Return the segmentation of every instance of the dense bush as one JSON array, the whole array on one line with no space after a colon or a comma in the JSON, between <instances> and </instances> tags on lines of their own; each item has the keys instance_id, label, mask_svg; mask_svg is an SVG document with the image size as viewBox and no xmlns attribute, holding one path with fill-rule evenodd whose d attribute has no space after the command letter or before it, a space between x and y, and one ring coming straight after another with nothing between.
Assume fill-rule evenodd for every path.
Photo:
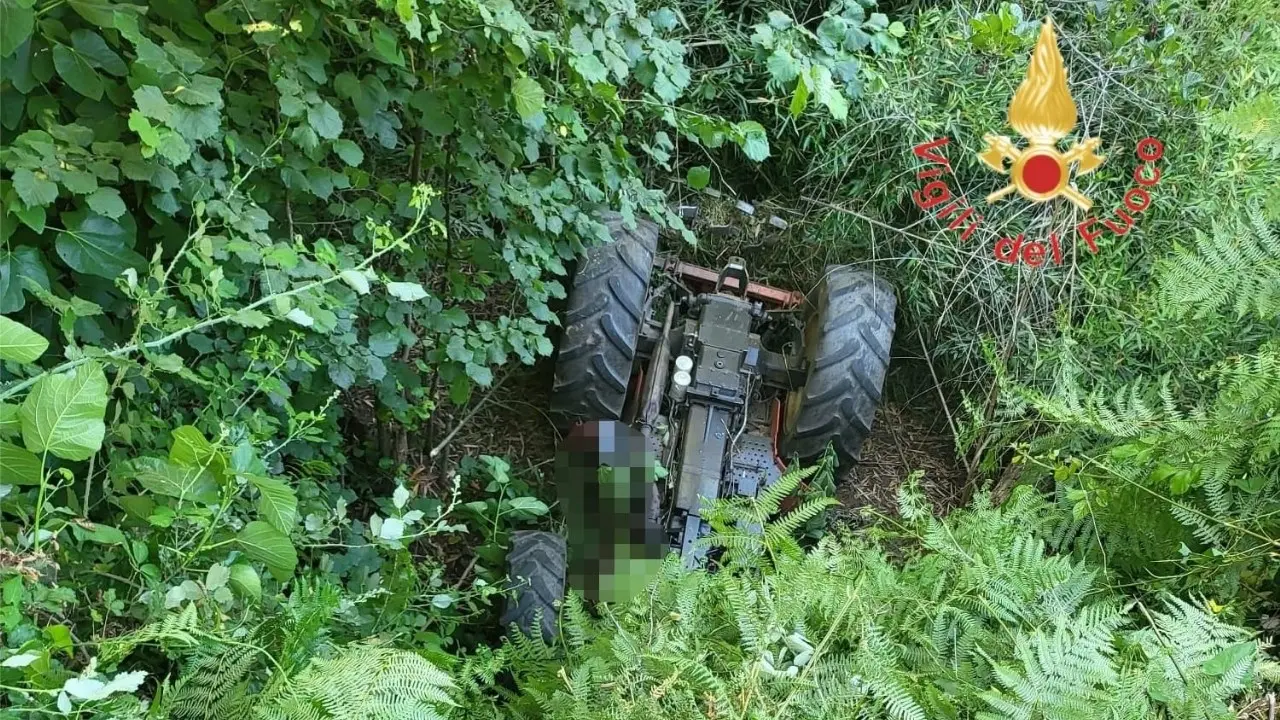
<instances>
[{"instance_id":1,"label":"dense bush","mask_svg":"<svg viewBox=\"0 0 1280 720\"><path fill-rule=\"evenodd\" d=\"M934 520L913 488L902 493L902 521L892 536L893 560L878 543L829 536L805 555L776 548L770 559L713 573L684 571L674 561L648 594L595 620L571 601L562 627L565 656L558 656L536 639L504 649L523 696L514 711L548 718L884 718L922 720L926 718L1236 718L1223 701L1276 668L1260 665L1253 639L1204 611L1170 596L1147 604L1132 601L1106 583L1097 569L1047 552L1045 533L1067 518L1025 487L1000 509L983 499L943 521Z\"/></svg>"}]
</instances>

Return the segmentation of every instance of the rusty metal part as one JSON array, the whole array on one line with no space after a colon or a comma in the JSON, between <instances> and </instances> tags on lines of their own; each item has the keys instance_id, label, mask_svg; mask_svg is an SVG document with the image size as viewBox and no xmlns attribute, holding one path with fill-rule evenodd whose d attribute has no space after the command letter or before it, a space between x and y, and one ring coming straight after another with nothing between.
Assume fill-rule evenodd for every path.
<instances>
[{"instance_id":1,"label":"rusty metal part","mask_svg":"<svg viewBox=\"0 0 1280 720\"><path fill-rule=\"evenodd\" d=\"M747 293L749 298L784 308L797 307L804 304L805 295L798 291L790 291L754 282L748 282ZM672 259L657 257L654 262L655 266L691 282L714 286L719 278L719 274L714 270ZM725 279L724 288L730 291L739 290L737 278L730 277Z\"/></svg>"},{"instance_id":2,"label":"rusty metal part","mask_svg":"<svg viewBox=\"0 0 1280 720\"><path fill-rule=\"evenodd\" d=\"M650 370L646 375L645 382L641 396L642 402L638 419L640 426L648 431L657 419L660 409L662 397L666 388L670 362L670 347L667 341L673 322L676 303L672 300L668 305L661 333L650 366Z\"/></svg>"}]
</instances>

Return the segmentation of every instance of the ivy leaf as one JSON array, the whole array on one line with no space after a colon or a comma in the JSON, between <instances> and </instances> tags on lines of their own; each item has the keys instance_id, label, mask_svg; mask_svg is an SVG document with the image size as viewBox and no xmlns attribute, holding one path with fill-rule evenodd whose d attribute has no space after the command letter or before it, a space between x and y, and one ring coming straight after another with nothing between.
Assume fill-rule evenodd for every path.
<instances>
[{"instance_id":1,"label":"ivy leaf","mask_svg":"<svg viewBox=\"0 0 1280 720\"><path fill-rule=\"evenodd\" d=\"M386 284L386 288L391 295L404 302L412 302L429 297L429 293L423 288L421 284L413 282L392 282Z\"/></svg>"},{"instance_id":2,"label":"ivy leaf","mask_svg":"<svg viewBox=\"0 0 1280 720\"><path fill-rule=\"evenodd\" d=\"M29 207L44 206L52 203L58 198L58 186L44 175L44 173L24 168L19 168L13 172L13 180L14 188L22 202Z\"/></svg>"},{"instance_id":3,"label":"ivy leaf","mask_svg":"<svg viewBox=\"0 0 1280 720\"><path fill-rule=\"evenodd\" d=\"M94 212L112 219L116 219L125 214L126 208L118 190L111 188L101 187L86 197L87 204Z\"/></svg>"},{"instance_id":4,"label":"ivy leaf","mask_svg":"<svg viewBox=\"0 0 1280 720\"><path fill-rule=\"evenodd\" d=\"M4 441L0 441L0 477L3 477L3 484L10 485L40 485L43 478L43 465L40 458L24 448Z\"/></svg>"},{"instance_id":5,"label":"ivy leaf","mask_svg":"<svg viewBox=\"0 0 1280 720\"><path fill-rule=\"evenodd\" d=\"M52 53L54 65L60 77L76 92L92 100L99 100L103 97L104 88L102 79L84 57L65 45L56 45Z\"/></svg>"},{"instance_id":6,"label":"ivy leaf","mask_svg":"<svg viewBox=\"0 0 1280 720\"><path fill-rule=\"evenodd\" d=\"M237 542L250 558L264 564L275 578L282 582L291 577L297 565L297 556L296 551L289 538L271 525L263 521L256 520L247 524L237 536Z\"/></svg>"},{"instance_id":7,"label":"ivy leaf","mask_svg":"<svg viewBox=\"0 0 1280 720\"><path fill-rule=\"evenodd\" d=\"M358 166L363 162L364 154L361 148L353 141L346 139L338 139L333 144L333 148L337 155L349 166L354 167Z\"/></svg>"},{"instance_id":8,"label":"ivy leaf","mask_svg":"<svg viewBox=\"0 0 1280 720\"><path fill-rule=\"evenodd\" d=\"M249 480L258 490L260 495L257 504L257 509L260 517L272 526L283 533L289 533L297 523L297 498L293 488L275 477L250 476Z\"/></svg>"},{"instance_id":9,"label":"ivy leaf","mask_svg":"<svg viewBox=\"0 0 1280 720\"><path fill-rule=\"evenodd\" d=\"M543 110L545 103L545 97L541 85L532 79L525 76L514 81L512 85L512 95L516 110L523 120L529 120L539 115Z\"/></svg>"},{"instance_id":10,"label":"ivy leaf","mask_svg":"<svg viewBox=\"0 0 1280 720\"><path fill-rule=\"evenodd\" d=\"M90 363L78 367L69 373L45 375L37 381L24 401L20 413L24 443L28 450L37 453L49 452L63 459L77 461L86 460L101 448L105 433L104 417L108 399L108 385L101 366Z\"/></svg>"},{"instance_id":11,"label":"ivy leaf","mask_svg":"<svg viewBox=\"0 0 1280 720\"><path fill-rule=\"evenodd\" d=\"M147 263L142 256L132 250L132 233L116 221L96 214L82 213L79 222L74 222L77 213L65 213L63 217L71 221L69 225L74 228L61 232L54 243L58 254L67 265L77 272L113 279L129 268L139 268Z\"/></svg>"},{"instance_id":12,"label":"ivy leaf","mask_svg":"<svg viewBox=\"0 0 1280 720\"><path fill-rule=\"evenodd\" d=\"M141 486L151 492L185 501L206 504L216 503L219 498L218 487L213 475L206 468L199 466L184 467L160 457L142 457L123 464L123 472L136 479Z\"/></svg>"},{"instance_id":13,"label":"ivy leaf","mask_svg":"<svg viewBox=\"0 0 1280 720\"><path fill-rule=\"evenodd\" d=\"M47 349L50 343L47 339L23 325L4 316L0 316L0 360L10 360L22 363L34 363Z\"/></svg>"},{"instance_id":14,"label":"ivy leaf","mask_svg":"<svg viewBox=\"0 0 1280 720\"><path fill-rule=\"evenodd\" d=\"M34 27L34 12L30 6L18 0L0 0L0 58L9 57L30 37Z\"/></svg>"},{"instance_id":15,"label":"ivy leaf","mask_svg":"<svg viewBox=\"0 0 1280 720\"><path fill-rule=\"evenodd\" d=\"M709 168L705 166L697 166L689 168L686 175L686 180L690 187L696 190L702 190L709 184L711 173Z\"/></svg>"},{"instance_id":16,"label":"ivy leaf","mask_svg":"<svg viewBox=\"0 0 1280 720\"><path fill-rule=\"evenodd\" d=\"M325 100L318 104L310 106L307 111L308 122L310 126L320 137L331 140L338 138L341 134L343 127L343 121L337 110Z\"/></svg>"}]
</instances>

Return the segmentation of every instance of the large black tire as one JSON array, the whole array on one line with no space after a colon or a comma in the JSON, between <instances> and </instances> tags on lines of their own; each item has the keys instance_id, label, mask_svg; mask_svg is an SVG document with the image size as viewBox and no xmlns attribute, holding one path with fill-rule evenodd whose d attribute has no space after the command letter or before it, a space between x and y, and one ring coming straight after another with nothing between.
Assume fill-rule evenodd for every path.
<instances>
[{"instance_id":1,"label":"large black tire","mask_svg":"<svg viewBox=\"0 0 1280 720\"><path fill-rule=\"evenodd\" d=\"M537 627L549 643L556 635L558 604L564 596L567 567L566 544L564 538L554 533L542 531L520 531L513 534L507 560L510 595L501 619L503 629L509 629L513 624L526 634L532 634Z\"/></svg>"},{"instance_id":2,"label":"large black tire","mask_svg":"<svg viewBox=\"0 0 1280 720\"><path fill-rule=\"evenodd\" d=\"M557 424L564 428L578 421L621 419L643 319L642 315L658 241L658 228L653 222L638 219L635 231L627 229L618 213L606 213L601 218L609 230L613 242L589 249L579 267L570 293L557 360L550 407Z\"/></svg>"},{"instance_id":3,"label":"large black tire","mask_svg":"<svg viewBox=\"0 0 1280 720\"><path fill-rule=\"evenodd\" d=\"M805 352L810 368L805 386L788 397L788 411L784 434L784 451L807 460L821 454L830 442L843 463L860 460L863 442L870 435L877 406L881 399L895 325L896 298L893 289L882 277L845 266L830 266L811 299L805 330Z\"/></svg>"}]
</instances>

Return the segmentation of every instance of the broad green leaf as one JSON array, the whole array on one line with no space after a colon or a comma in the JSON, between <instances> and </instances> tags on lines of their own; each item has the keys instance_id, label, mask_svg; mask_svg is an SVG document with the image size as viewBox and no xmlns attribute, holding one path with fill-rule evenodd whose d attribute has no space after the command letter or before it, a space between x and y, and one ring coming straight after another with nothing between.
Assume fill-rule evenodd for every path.
<instances>
[{"instance_id":1,"label":"broad green leaf","mask_svg":"<svg viewBox=\"0 0 1280 720\"><path fill-rule=\"evenodd\" d=\"M802 73L798 75L797 81L791 102L789 108L790 113L793 118L800 116L807 106L810 93L809 85L807 75Z\"/></svg>"},{"instance_id":2,"label":"broad green leaf","mask_svg":"<svg viewBox=\"0 0 1280 720\"><path fill-rule=\"evenodd\" d=\"M44 206L26 207L20 207L15 204L11 209L16 216L26 225L39 235L44 232L47 220L47 214Z\"/></svg>"},{"instance_id":3,"label":"broad green leaf","mask_svg":"<svg viewBox=\"0 0 1280 720\"><path fill-rule=\"evenodd\" d=\"M84 527L77 525L78 531L86 540L100 544L115 545L122 545L126 543L127 539L121 530L112 526L100 524L92 524L91 527Z\"/></svg>"},{"instance_id":4,"label":"broad green leaf","mask_svg":"<svg viewBox=\"0 0 1280 720\"><path fill-rule=\"evenodd\" d=\"M770 153L767 135L762 125L754 121L745 121L736 124L735 128L739 134L738 142L745 155L753 161L760 162L768 158Z\"/></svg>"},{"instance_id":5,"label":"broad green leaf","mask_svg":"<svg viewBox=\"0 0 1280 720\"><path fill-rule=\"evenodd\" d=\"M297 498L293 489L279 478L260 476L250 476L249 480L259 491L257 508L260 518L287 535L297 524Z\"/></svg>"},{"instance_id":6,"label":"broad green leaf","mask_svg":"<svg viewBox=\"0 0 1280 720\"><path fill-rule=\"evenodd\" d=\"M21 429L20 412L19 406L7 403L0 402L0 434L20 433Z\"/></svg>"},{"instance_id":7,"label":"broad green leaf","mask_svg":"<svg viewBox=\"0 0 1280 720\"><path fill-rule=\"evenodd\" d=\"M237 541L248 557L264 564L275 578L282 582L292 575L297 565L297 556L295 548L288 537L271 525L263 521L252 521L245 526L237 536Z\"/></svg>"},{"instance_id":8,"label":"broad green leaf","mask_svg":"<svg viewBox=\"0 0 1280 720\"><path fill-rule=\"evenodd\" d=\"M86 97L93 100L99 100L103 97L104 88L103 81L97 72L84 57L67 46L59 44L53 48L52 56L54 65L59 75L73 90Z\"/></svg>"},{"instance_id":9,"label":"broad green leaf","mask_svg":"<svg viewBox=\"0 0 1280 720\"><path fill-rule=\"evenodd\" d=\"M1203 670L1207 675L1220 676L1242 663L1246 662L1256 655L1256 644L1251 641L1231 644L1204 663Z\"/></svg>"},{"instance_id":10,"label":"broad green leaf","mask_svg":"<svg viewBox=\"0 0 1280 720\"><path fill-rule=\"evenodd\" d=\"M705 166L693 166L687 171L686 180L690 187L696 190L702 190L708 185L711 176L711 172L709 168Z\"/></svg>"},{"instance_id":11,"label":"broad green leaf","mask_svg":"<svg viewBox=\"0 0 1280 720\"><path fill-rule=\"evenodd\" d=\"M60 233L55 242L57 253L67 265L77 272L113 279L129 268L140 268L146 264L145 258L132 250L132 234L123 226L114 220L95 214L64 213L63 218L71 221L69 229ZM81 216L78 222L74 222L76 214Z\"/></svg>"},{"instance_id":12,"label":"broad green leaf","mask_svg":"<svg viewBox=\"0 0 1280 720\"><path fill-rule=\"evenodd\" d=\"M361 148L353 141L346 139L340 139L333 142L333 148L336 154L349 166L354 167L358 166L363 162L364 154Z\"/></svg>"},{"instance_id":13,"label":"broad green leaf","mask_svg":"<svg viewBox=\"0 0 1280 720\"><path fill-rule=\"evenodd\" d=\"M47 291L50 287L49 277L40 251L28 246L18 246L11 249L0 247L0 314L13 313L22 310L26 302L24 291L29 287L37 287Z\"/></svg>"},{"instance_id":14,"label":"broad green leaf","mask_svg":"<svg viewBox=\"0 0 1280 720\"><path fill-rule=\"evenodd\" d=\"M548 505L534 497L522 496L510 499L510 506L513 511L535 517L546 515L549 511Z\"/></svg>"},{"instance_id":15,"label":"broad green leaf","mask_svg":"<svg viewBox=\"0 0 1280 720\"><path fill-rule=\"evenodd\" d=\"M172 441L168 460L179 466L204 468L210 471L218 481L224 481L228 476L228 465L226 456L216 447L194 426L185 425L171 431Z\"/></svg>"},{"instance_id":16,"label":"broad green leaf","mask_svg":"<svg viewBox=\"0 0 1280 720\"><path fill-rule=\"evenodd\" d=\"M9 668L22 668L43 657L43 653L28 652L13 655L0 662L0 667Z\"/></svg>"},{"instance_id":17,"label":"broad green leaf","mask_svg":"<svg viewBox=\"0 0 1280 720\"><path fill-rule=\"evenodd\" d=\"M242 310L231 317L232 321L242 326L256 328L262 328L268 326L271 321L270 317L258 310Z\"/></svg>"},{"instance_id":18,"label":"broad green leaf","mask_svg":"<svg viewBox=\"0 0 1280 720\"><path fill-rule=\"evenodd\" d=\"M107 0L68 0L68 4L84 19L102 28L115 28L114 8L117 7Z\"/></svg>"},{"instance_id":19,"label":"broad green leaf","mask_svg":"<svg viewBox=\"0 0 1280 720\"><path fill-rule=\"evenodd\" d=\"M63 459L77 461L87 459L100 449L105 435L104 416L108 400L108 384L102 368L95 363L87 363L76 368L71 372L43 376L33 386L20 409L24 443L29 450L36 453L49 452Z\"/></svg>"},{"instance_id":20,"label":"broad green leaf","mask_svg":"<svg viewBox=\"0 0 1280 720\"><path fill-rule=\"evenodd\" d=\"M137 480L142 487L151 492L185 501L209 504L217 502L219 498L218 486L212 473L201 466L187 467L178 465L164 458L152 457L143 457L125 463L121 472Z\"/></svg>"},{"instance_id":21,"label":"broad green leaf","mask_svg":"<svg viewBox=\"0 0 1280 720\"><path fill-rule=\"evenodd\" d=\"M23 325L0 315L0 360L9 360L25 363L33 363L47 350L49 343L47 339Z\"/></svg>"},{"instance_id":22,"label":"broad green leaf","mask_svg":"<svg viewBox=\"0 0 1280 720\"><path fill-rule=\"evenodd\" d=\"M315 324L314 318L301 308L294 307L284 316L289 320L303 327L310 328Z\"/></svg>"},{"instance_id":23,"label":"broad green leaf","mask_svg":"<svg viewBox=\"0 0 1280 720\"><path fill-rule=\"evenodd\" d=\"M802 67L786 49L778 49L771 54L767 62L767 66L772 81L778 85L784 87L789 84L801 74Z\"/></svg>"},{"instance_id":24,"label":"broad green leaf","mask_svg":"<svg viewBox=\"0 0 1280 720\"><path fill-rule=\"evenodd\" d=\"M340 137L343 127L343 121L337 110L325 100L318 104L310 106L307 112L308 122L310 126L320 137L331 140Z\"/></svg>"},{"instance_id":25,"label":"broad green leaf","mask_svg":"<svg viewBox=\"0 0 1280 720\"><path fill-rule=\"evenodd\" d=\"M13 54L28 38L31 34L34 26L34 12L29 3L18 0L0 0L0 58L6 58Z\"/></svg>"},{"instance_id":26,"label":"broad green leaf","mask_svg":"<svg viewBox=\"0 0 1280 720\"><path fill-rule=\"evenodd\" d=\"M402 301L411 302L423 299L429 296L429 293L423 288L421 284L413 282L392 282L386 284L388 292L394 297Z\"/></svg>"},{"instance_id":27,"label":"broad green leaf","mask_svg":"<svg viewBox=\"0 0 1280 720\"><path fill-rule=\"evenodd\" d=\"M230 567L229 585L243 597L257 601L260 600L262 591L261 580L256 570L250 565L246 563L238 563Z\"/></svg>"},{"instance_id":28,"label":"broad green leaf","mask_svg":"<svg viewBox=\"0 0 1280 720\"><path fill-rule=\"evenodd\" d=\"M23 203L29 207L43 206L54 202L58 196L58 186L41 171L34 171L24 168L19 168L13 172L13 181L14 189Z\"/></svg>"},{"instance_id":29,"label":"broad green leaf","mask_svg":"<svg viewBox=\"0 0 1280 720\"><path fill-rule=\"evenodd\" d=\"M892 37L899 38L905 36L906 32L905 25L899 21L894 21L888 26L887 31Z\"/></svg>"},{"instance_id":30,"label":"broad green leaf","mask_svg":"<svg viewBox=\"0 0 1280 720\"><path fill-rule=\"evenodd\" d=\"M539 83L529 77L523 77L514 81L512 85L512 95L516 110L522 119L527 120L535 117L542 112L545 102L544 91Z\"/></svg>"},{"instance_id":31,"label":"broad green leaf","mask_svg":"<svg viewBox=\"0 0 1280 720\"><path fill-rule=\"evenodd\" d=\"M401 67L405 66L404 56L398 45L395 33L383 23L374 20L372 24L372 41L371 54L376 58L386 63Z\"/></svg>"},{"instance_id":32,"label":"broad green leaf","mask_svg":"<svg viewBox=\"0 0 1280 720\"><path fill-rule=\"evenodd\" d=\"M143 145L149 148L153 148L157 147L161 144L162 140L159 130L152 125L146 116L142 112L136 111L131 111L128 123L128 128L138 134L139 138Z\"/></svg>"},{"instance_id":33,"label":"broad green leaf","mask_svg":"<svg viewBox=\"0 0 1280 720\"><path fill-rule=\"evenodd\" d=\"M98 214L114 220L125 214L126 208L118 190L114 188L103 188L98 189L86 197L86 201L90 209Z\"/></svg>"},{"instance_id":34,"label":"broad green leaf","mask_svg":"<svg viewBox=\"0 0 1280 720\"><path fill-rule=\"evenodd\" d=\"M80 29L71 33L72 43L75 51L90 65L117 76L125 76L128 72L128 67L118 54L108 46L102 37L93 31Z\"/></svg>"},{"instance_id":35,"label":"broad green leaf","mask_svg":"<svg viewBox=\"0 0 1280 720\"><path fill-rule=\"evenodd\" d=\"M211 592L227 585L230 578L230 568L220 563L216 563L207 569L204 584L205 590Z\"/></svg>"},{"instance_id":36,"label":"broad green leaf","mask_svg":"<svg viewBox=\"0 0 1280 720\"><path fill-rule=\"evenodd\" d=\"M390 330L371 334L368 343L368 347L371 353L377 357L383 358L388 357L394 353L398 348L400 343L399 336Z\"/></svg>"},{"instance_id":37,"label":"broad green leaf","mask_svg":"<svg viewBox=\"0 0 1280 720\"><path fill-rule=\"evenodd\" d=\"M405 527L404 523L401 519L392 517L385 519L377 529L377 536L382 539L394 542L400 540L404 533Z\"/></svg>"},{"instance_id":38,"label":"broad green leaf","mask_svg":"<svg viewBox=\"0 0 1280 720\"><path fill-rule=\"evenodd\" d=\"M4 441L0 441L0 484L11 485L40 485L43 478L43 467L40 458L23 448Z\"/></svg>"},{"instance_id":39,"label":"broad green leaf","mask_svg":"<svg viewBox=\"0 0 1280 720\"><path fill-rule=\"evenodd\" d=\"M811 70L812 87L814 98L826 107L835 119L844 120L848 113L848 102L842 91L835 84L829 69L821 65L814 65Z\"/></svg>"},{"instance_id":40,"label":"broad green leaf","mask_svg":"<svg viewBox=\"0 0 1280 720\"><path fill-rule=\"evenodd\" d=\"M362 272L351 269L341 271L340 276L343 282L345 283L360 295L367 294L370 290L370 284L367 278Z\"/></svg>"},{"instance_id":41,"label":"broad green leaf","mask_svg":"<svg viewBox=\"0 0 1280 720\"><path fill-rule=\"evenodd\" d=\"M145 116L166 123L172 116L172 107L159 88L151 85L145 85L135 90L133 96L139 112Z\"/></svg>"}]
</instances>

